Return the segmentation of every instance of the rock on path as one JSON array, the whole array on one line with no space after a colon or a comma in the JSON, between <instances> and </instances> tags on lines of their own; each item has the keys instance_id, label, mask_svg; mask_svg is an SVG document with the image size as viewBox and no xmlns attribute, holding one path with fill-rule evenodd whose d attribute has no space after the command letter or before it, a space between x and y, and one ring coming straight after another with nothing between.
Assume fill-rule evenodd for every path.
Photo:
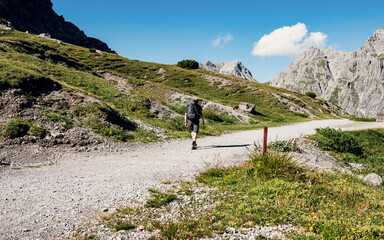
<instances>
[{"instance_id":1,"label":"rock on path","mask_svg":"<svg viewBox=\"0 0 384 240\"><path fill-rule=\"evenodd\" d=\"M171 180L186 179L207 167L213 164L229 164L241 162L247 158L247 146L252 146L255 141L261 143L262 139L262 130L255 130L228 134L216 137L206 137L198 140L198 150L190 150L191 140L174 140L166 142L147 144L142 144L134 149L129 145L119 153L105 153L98 155L94 153L82 154L66 154L54 165L37 168L24 168L20 170L10 170L0 173L0 239L36 239L63 238L68 237L77 222L92 217L96 216L106 209L112 209L133 204L141 204L145 202L148 188L155 187L164 181ZM315 133L315 128L324 127L340 128L344 130L354 130L370 128L384 128L384 122L364 123L353 122L345 120L323 120L307 122L269 129L269 141L280 140L287 140L292 138Z\"/></svg>"}]
</instances>

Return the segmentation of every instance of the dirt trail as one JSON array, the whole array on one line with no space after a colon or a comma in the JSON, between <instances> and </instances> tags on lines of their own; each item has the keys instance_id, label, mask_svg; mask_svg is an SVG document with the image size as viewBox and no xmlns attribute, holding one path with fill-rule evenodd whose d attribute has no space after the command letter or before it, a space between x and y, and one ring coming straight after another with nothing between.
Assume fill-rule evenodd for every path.
<instances>
[{"instance_id":1,"label":"dirt trail","mask_svg":"<svg viewBox=\"0 0 384 240\"><path fill-rule=\"evenodd\" d=\"M27 168L19 170L11 170L0 173L0 239L34 239L65 238L73 229L74 224L82 219L96 216L105 210L132 204L141 204L145 201L148 188L155 187L162 182L169 180L187 179L208 166L220 162L222 164L237 163L246 159L248 152L246 146L252 146L255 141L261 143L262 135L262 130L254 130L234 133L216 137L206 137L198 140L198 150L190 150L191 140L175 140L167 142L140 145L133 150L129 145L120 152L97 155L93 153L83 154L66 154L54 165L37 168ZM384 123L360 123L347 120L320 120L273 128L269 128L269 141L280 140L287 140L292 138L315 133L315 128L328 126L345 130L353 130L371 128L384 128Z\"/></svg>"}]
</instances>

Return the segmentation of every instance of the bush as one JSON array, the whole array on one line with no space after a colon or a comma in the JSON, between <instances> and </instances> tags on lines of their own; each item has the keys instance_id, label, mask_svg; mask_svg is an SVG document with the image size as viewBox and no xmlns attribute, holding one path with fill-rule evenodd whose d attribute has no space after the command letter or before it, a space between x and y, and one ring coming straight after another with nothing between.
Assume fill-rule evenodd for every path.
<instances>
[{"instance_id":1,"label":"bush","mask_svg":"<svg viewBox=\"0 0 384 240\"><path fill-rule=\"evenodd\" d=\"M368 122L376 122L376 118L363 117L359 117L353 116L349 119L353 121Z\"/></svg>"},{"instance_id":2,"label":"bush","mask_svg":"<svg viewBox=\"0 0 384 240\"><path fill-rule=\"evenodd\" d=\"M314 99L318 96L313 92L306 92L306 94L305 95Z\"/></svg>"},{"instance_id":3,"label":"bush","mask_svg":"<svg viewBox=\"0 0 384 240\"><path fill-rule=\"evenodd\" d=\"M264 180L268 180L276 178L281 178L289 180L294 180L300 178L302 170L292 159L289 155L285 153L273 152L269 152L265 155L261 154L254 154L251 158L248 164L247 175L254 175Z\"/></svg>"},{"instance_id":4,"label":"bush","mask_svg":"<svg viewBox=\"0 0 384 240\"><path fill-rule=\"evenodd\" d=\"M25 135L26 135L30 128L30 124L28 121L18 118L17 118L10 121L6 124L4 136L10 138L14 138L21 137Z\"/></svg>"},{"instance_id":5,"label":"bush","mask_svg":"<svg viewBox=\"0 0 384 240\"><path fill-rule=\"evenodd\" d=\"M285 141L283 140L271 142L272 143L268 144L268 148L269 148L275 151L286 152L296 151L300 151L300 149L297 143L297 140L295 139L291 139L293 140Z\"/></svg>"},{"instance_id":6,"label":"bush","mask_svg":"<svg viewBox=\"0 0 384 240\"><path fill-rule=\"evenodd\" d=\"M110 126L112 127L104 127L100 129L99 133L102 135L113 138L115 141L119 141L126 142L134 139L134 136L130 133L125 130L121 127L114 125Z\"/></svg>"},{"instance_id":7,"label":"bush","mask_svg":"<svg viewBox=\"0 0 384 240\"><path fill-rule=\"evenodd\" d=\"M171 202L177 199L177 196L174 194L169 193L165 193L158 191L154 189L149 189L149 190L151 193L151 199L149 199L145 205L145 207L150 208L159 208L166 205Z\"/></svg>"},{"instance_id":8,"label":"bush","mask_svg":"<svg viewBox=\"0 0 384 240\"><path fill-rule=\"evenodd\" d=\"M211 110L207 110L203 112L204 118L207 119L214 120L212 121L223 123L232 124L237 122L237 120L235 117L227 116L223 115L225 114L220 114L220 115L215 113L215 112Z\"/></svg>"},{"instance_id":9,"label":"bush","mask_svg":"<svg viewBox=\"0 0 384 240\"><path fill-rule=\"evenodd\" d=\"M28 133L33 136L37 137L41 139L45 138L45 137L47 134L47 130L41 127L36 125L32 125L29 130Z\"/></svg>"},{"instance_id":10,"label":"bush","mask_svg":"<svg viewBox=\"0 0 384 240\"><path fill-rule=\"evenodd\" d=\"M177 63L177 66L182 68L189 69L198 69L199 67L199 63L197 61L193 60L182 60Z\"/></svg>"},{"instance_id":11,"label":"bush","mask_svg":"<svg viewBox=\"0 0 384 240\"><path fill-rule=\"evenodd\" d=\"M317 133L316 134L315 139L318 143L319 147L324 150L333 151L341 153L351 153L357 155L363 155L363 148L359 142L357 138L348 132L344 132L340 130L336 130L328 127L326 128L319 128L315 129Z\"/></svg>"},{"instance_id":12,"label":"bush","mask_svg":"<svg viewBox=\"0 0 384 240\"><path fill-rule=\"evenodd\" d=\"M95 48L91 48L88 50L92 53L96 53L96 49Z\"/></svg>"}]
</instances>

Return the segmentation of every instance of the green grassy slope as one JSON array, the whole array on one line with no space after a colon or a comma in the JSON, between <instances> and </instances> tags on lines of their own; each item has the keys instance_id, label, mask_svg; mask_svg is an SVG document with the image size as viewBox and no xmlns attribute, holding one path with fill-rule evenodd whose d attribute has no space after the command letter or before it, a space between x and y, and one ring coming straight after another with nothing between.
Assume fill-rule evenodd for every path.
<instances>
[{"instance_id":1,"label":"green grassy slope","mask_svg":"<svg viewBox=\"0 0 384 240\"><path fill-rule=\"evenodd\" d=\"M252 121L245 122L238 119L225 112L216 113L215 111L208 112L208 122L207 127L203 128L202 134L210 135L222 133L227 130L237 130L255 128L265 125L274 125L278 123L304 121L309 119L309 114L291 111L288 106L277 99L273 94L277 94L290 102L306 109L317 118L328 118L334 116L329 109L324 101L315 100L299 94L230 76L213 73L205 70L186 70L176 66L130 60L114 54L99 52L65 43L59 42L12 30L2 30L0 36L0 90L5 91L11 89L22 89L23 93L44 94L62 89L75 93L81 93L101 101L103 106L117 112L122 118L127 117L134 120L138 120L156 128L164 129L168 136L188 136L187 130L183 128L182 117L159 119L148 107L148 102L153 101L163 105L179 113L183 113L183 105L181 101L173 101L168 97L175 93L185 94L186 97L197 96L208 102L218 103L236 109L241 102L248 102L256 105L255 109L258 114L248 114ZM93 126L90 122L90 112L83 113L85 127L90 127L100 133L101 127ZM120 77L120 80L105 77L105 72ZM139 127L134 129L128 128L130 132L141 131ZM78 117L72 110L68 117ZM141 140L134 133L132 140ZM225 87L217 79L225 81ZM117 128L126 128L117 124Z\"/></svg>"}]
</instances>

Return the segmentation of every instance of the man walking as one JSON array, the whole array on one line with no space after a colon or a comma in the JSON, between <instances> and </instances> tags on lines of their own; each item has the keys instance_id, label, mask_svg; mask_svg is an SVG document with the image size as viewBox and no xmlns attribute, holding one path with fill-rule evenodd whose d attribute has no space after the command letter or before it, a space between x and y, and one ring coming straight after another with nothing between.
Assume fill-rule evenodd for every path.
<instances>
[{"instance_id":1,"label":"man walking","mask_svg":"<svg viewBox=\"0 0 384 240\"><path fill-rule=\"evenodd\" d=\"M190 128L193 142L192 143L192 149L196 149L197 145L196 141L199 130L199 120L201 117L203 125L205 124L205 120L202 111L202 107L198 104L199 100L198 98L194 98L188 102L185 115L185 126Z\"/></svg>"}]
</instances>

